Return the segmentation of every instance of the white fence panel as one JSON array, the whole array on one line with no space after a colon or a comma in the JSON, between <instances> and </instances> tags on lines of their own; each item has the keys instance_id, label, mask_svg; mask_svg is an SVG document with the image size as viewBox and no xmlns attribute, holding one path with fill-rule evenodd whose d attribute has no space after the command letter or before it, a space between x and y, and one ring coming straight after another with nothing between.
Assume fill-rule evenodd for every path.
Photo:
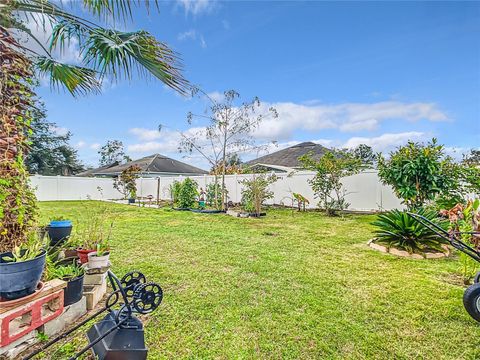
<instances>
[{"instance_id":1,"label":"white fence panel","mask_svg":"<svg viewBox=\"0 0 480 360\"><path fill-rule=\"evenodd\" d=\"M121 199L122 195L113 186L113 180L108 178L67 177L54 176L31 176L31 183L35 187L38 200L43 201L52 200ZM342 182L346 200L350 205L349 210L362 211L388 210L403 207L400 201L395 195L390 187L381 184L376 171L367 171L355 175L343 178ZM275 196L266 203L275 204L292 205L292 196L293 192L302 194L310 201L309 208L315 208L318 202L308 182L315 174L311 172L298 172L289 176L285 174L277 174L278 180L270 186ZM141 178L137 180L137 196L142 197L151 196L156 199L171 200L170 187L175 180L182 181L185 176L170 176L157 178ZM229 200L235 203L241 202L242 180L250 178L255 175L249 174L240 174L236 175L228 175L225 180ZM214 176L208 175L190 177L197 182L199 187L205 189L207 185L214 182ZM221 183L221 176L217 180Z\"/></svg>"}]
</instances>

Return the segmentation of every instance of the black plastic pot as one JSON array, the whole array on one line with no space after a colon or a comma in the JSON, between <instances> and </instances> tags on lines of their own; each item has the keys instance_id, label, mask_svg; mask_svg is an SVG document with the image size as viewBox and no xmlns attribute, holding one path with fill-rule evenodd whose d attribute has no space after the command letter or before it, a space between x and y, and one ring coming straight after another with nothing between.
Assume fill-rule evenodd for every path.
<instances>
[{"instance_id":1,"label":"black plastic pot","mask_svg":"<svg viewBox=\"0 0 480 360\"><path fill-rule=\"evenodd\" d=\"M81 299L83 295L83 290L84 274L81 276L68 281L67 284L66 288L64 288L64 305L67 306L75 303L81 300Z\"/></svg>"},{"instance_id":2,"label":"black plastic pot","mask_svg":"<svg viewBox=\"0 0 480 360\"><path fill-rule=\"evenodd\" d=\"M60 245L66 241L70 235L72 231L72 225L71 221L53 221L46 227L50 240L50 245L53 246Z\"/></svg>"},{"instance_id":3,"label":"black plastic pot","mask_svg":"<svg viewBox=\"0 0 480 360\"><path fill-rule=\"evenodd\" d=\"M41 253L35 258L30 260L19 262L8 262L2 259L5 256L12 256L11 252L4 253L0 254L0 297L7 300L14 300L31 294L35 291L40 280L45 266L46 253L43 249Z\"/></svg>"}]
</instances>

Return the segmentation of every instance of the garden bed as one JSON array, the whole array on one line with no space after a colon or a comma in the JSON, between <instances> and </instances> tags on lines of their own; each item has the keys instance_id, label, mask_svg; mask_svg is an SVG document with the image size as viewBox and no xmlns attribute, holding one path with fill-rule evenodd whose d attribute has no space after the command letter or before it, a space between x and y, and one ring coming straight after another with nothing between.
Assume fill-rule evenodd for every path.
<instances>
[{"instance_id":1,"label":"garden bed","mask_svg":"<svg viewBox=\"0 0 480 360\"><path fill-rule=\"evenodd\" d=\"M435 259L444 258L450 256L451 252L448 246L444 246L445 252L425 252L424 254L412 253L407 252L407 251L391 247L390 248L386 246L376 242L375 238L368 241L367 244L373 249L384 253L388 253L392 255L414 259Z\"/></svg>"}]
</instances>

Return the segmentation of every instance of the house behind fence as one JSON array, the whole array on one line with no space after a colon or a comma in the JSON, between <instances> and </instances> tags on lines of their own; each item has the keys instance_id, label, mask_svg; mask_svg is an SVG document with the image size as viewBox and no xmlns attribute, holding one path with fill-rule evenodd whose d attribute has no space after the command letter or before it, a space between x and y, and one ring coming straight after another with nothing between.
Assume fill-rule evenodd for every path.
<instances>
[{"instance_id":1,"label":"house behind fence","mask_svg":"<svg viewBox=\"0 0 480 360\"><path fill-rule=\"evenodd\" d=\"M112 178L45 176L34 175L29 179L36 190L38 201L74 200L96 200L121 199L122 195L113 186ZM390 187L382 184L379 179L376 171L371 170L341 179L346 200L350 205L348 209L354 211L368 211L389 210L403 207L400 201L395 195ZM308 181L315 176L313 172L301 171L291 175L283 174L277 174L278 180L269 187L274 193L273 199L268 200L267 204L274 204L292 206L292 192L299 193L310 201L309 208L315 208L319 200L315 198ZM170 185L176 180L183 180L185 176L168 176L155 178L141 178L137 180L137 196L142 197L151 196L155 199L164 200L170 200ZM226 184L229 200L235 203L240 202L242 186L238 181L254 176L251 174L244 174L240 175L226 175ZM207 175L189 177L197 182L199 187L205 188L210 183L214 183L214 176Z\"/></svg>"}]
</instances>

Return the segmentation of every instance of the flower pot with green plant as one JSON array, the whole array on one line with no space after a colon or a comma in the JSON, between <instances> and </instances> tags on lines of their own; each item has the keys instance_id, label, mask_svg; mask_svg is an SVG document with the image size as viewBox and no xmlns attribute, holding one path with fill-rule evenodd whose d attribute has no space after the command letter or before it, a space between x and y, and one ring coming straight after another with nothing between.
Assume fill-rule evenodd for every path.
<instances>
[{"instance_id":1,"label":"flower pot with green plant","mask_svg":"<svg viewBox=\"0 0 480 360\"><path fill-rule=\"evenodd\" d=\"M14 300L32 294L36 289L39 283L45 266L46 258L46 252L41 241L37 230L29 232L26 243L15 247L13 251L0 254L0 298L7 300Z\"/></svg>"},{"instance_id":2,"label":"flower pot with green plant","mask_svg":"<svg viewBox=\"0 0 480 360\"><path fill-rule=\"evenodd\" d=\"M77 252L80 261L83 265L88 262L88 254L97 251L97 246L100 244L107 244L110 236L113 223L110 223L107 230L108 213L107 215L106 209L92 217L90 221L84 223L77 233L77 239L79 246Z\"/></svg>"},{"instance_id":3,"label":"flower pot with green plant","mask_svg":"<svg viewBox=\"0 0 480 360\"><path fill-rule=\"evenodd\" d=\"M109 266L110 247L108 242L108 238L104 242L97 244L97 250L88 254L88 267L91 268L100 268Z\"/></svg>"},{"instance_id":4,"label":"flower pot with green plant","mask_svg":"<svg viewBox=\"0 0 480 360\"><path fill-rule=\"evenodd\" d=\"M64 305L67 306L75 303L82 299L83 293L84 270L77 262L76 258L70 258L57 261L52 261L47 258L47 265L45 275L45 280L51 280L57 278L66 281L67 285L64 289Z\"/></svg>"}]
</instances>

